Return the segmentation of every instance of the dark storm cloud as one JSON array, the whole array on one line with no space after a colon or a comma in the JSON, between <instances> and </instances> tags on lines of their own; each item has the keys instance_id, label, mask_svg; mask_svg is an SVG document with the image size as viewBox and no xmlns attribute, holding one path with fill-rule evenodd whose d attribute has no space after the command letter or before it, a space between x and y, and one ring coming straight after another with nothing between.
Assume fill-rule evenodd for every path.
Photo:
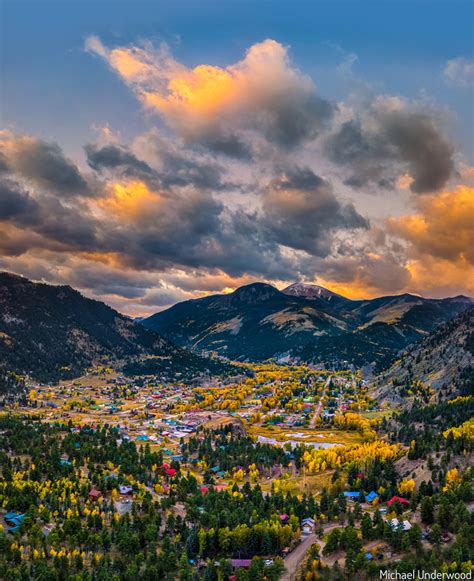
<instances>
[{"instance_id":1,"label":"dark storm cloud","mask_svg":"<svg viewBox=\"0 0 474 581\"><path fill-rule=\"evenodd\" d=\"M279 243L297 250L303 250L312 255L323 257L330 254L334 235L338 230L364 229L368 228L368 221L357 212L352 204L343 204L336 198L330 184L315 174L309 168L293 168L269 184L263 195L263 208L264 216L261 223L269 233Z\"/></svg>"},{"instance_id":2,"label":"dark storm cloud","mask_svg":"<svg viewBox=\"0 0 474 581\"><path fill-rule=\"evenodd\" d=\"M48 143L39 139L24 137L11 139L5 148L5 141L0 144L0 150L4 145L5 149L3 154L10 171L26 179L41 188L67 196L91 194L87 183L74 163L65 157L59 146L54 143Z\"/></svg>"},{"instance_id":3,"label":"dark storm cloud","mask_svg":"<svg viewBox=\"0 0 474 581\"><path fill-rule=\"evenodd\" d=\"M190 136L189 141L197 143L215 153L242 161L250 160L254 155L254 140L263 137L267 143L287 151L293 150L306 143L315 140L323 129L330 121L336 108L333 104L314 93L303 90L299 85L276 94L247 114L224 121L216 120L215 124L208 127L206 132L201 131Z\"/></svg>"},{"instance_id":4,"label":"dark storm cloud","mask_svg":"<svg viewBox=\"0 0 474 581\"><path fill-rule=\"evenodd\" d=\"M313 93L303 93L295 91L284 95L269 104L267 110L262 112L259 116L263 132L269 141L273 142L286 149L294 148L304 142L315 139L322 129L333 116L335 105Z\"/></svg>"},{"instance_id":5,"label":"dark storm cloud","mask_svg":"<svg viewBox=\"0 0 474 581\"><path fill-rule=\"evenodd\" d=\"M38 209L37 203L30 197L28 193L21 190L18 185L8 180L2 180L0 183L0 220L16 220L35 215Z\"/></svg>"},{"instance_id":6,"label":"dark storm cloud","mask_svg":"<svg viewBox=\"0 0 474 581\"><path fill-rule=\"evenodd\" d=\"M42 247L55 246L59 243L73 249L84 248L93 249L97 242L95 232L97 223L80 208L63 205L60 199L51 195L38 196L34 198L18 183L11 179L5 179L0 182L0 220L19 228L37 234L40 238L30 237L31 244L36 244L40 242ZM18 238L19 247L24 249L25 238ZM14 243L10 242L12 252Z\"/></svg>"},{"instance_id":7,"label":"dark storm cloud","mask_svg":"<svg viewBox=\"0 0 474 581\"><path fill-rule=\"evenodd\" d=\"M85 209L78 206L64 206L59 199L54 197L49 196L42 199L40 203L40 211L34 224L32 225L38 233L50 239L63 244L68 247L84 251L93 251L98 249L99 239L98 233L101 229L99 224Z\"/></svg>"},{"instance_id":8,"label":"dark storm cloud","mask_svg":"<svg viewBox=\"0 0 474 581\"><path fill-rule=\"evenodd\" d=\"M108 171L116 177L120 176L141 179L157 186L168 188L175 186L182 187L189 186L216 191L234 188L234 185L223 181L224 169L216 163L195 158L192 151L184 150L178 153L172 143L164 139L153 130L140 138L141 145L146 148L160 169L154 169L145 161L139 158L126 146L119 144L108 144L104 145L92 144L86 144L85 149L88 163L91 168L98 172Z\"/></svg>"},{"instance_id":9,"label":"dark storm cloud","mask_svg":"<svg viewBox=\"0 0 474 581\"><path fill-rule=\"evenodd\" d=\"M408 163L410 173L414 180L411 186L412 191L420 193L437 190L443 187L451 175L454 169L453 154L453 147L439 131L430 117L426 115L417 113L407 115L402 112L394 112L385 116L384 123L386 137L399 151L402 160Z\"/></svg>"},{"instance_id":10,"label":"dark storm cloud","mask_svg":"<svg viewBox=\"0 0 474 581\"><path fill-rule=\"evenodd\" d=\"M198 142L203 147L208 149L212 152L218 154L231 158L248 161L252 158L252 150L251 145L238 135L229 131L221 130L199 138Z\"/></svg>"},{"instance_id":11,"label":"dark storm cloud","mask_svg":"<svg viewBox=\"0 0 474 581\"><path fill-rule=\"evenodd\" d=\"M162 155L164 165L164 169L160 174L160 178L163 184L168 187L192 185L196 187L215 191L224 190L235 187L224 180L224 171L222 167L214 163L200 162L182 155L177 155L165 151Z\"/></svg>"},{"instance_id":12,"label":"dark storm cloud","mask_svg":"<svg viewBox=\"0 0 474 581\"><path fill-rule=\"evenodd\" d=\"M9 169L6 157L0 152L0 174L6 172L8 172Z\"/></svg>"},{"instance_id":13,"label":"dark storm cloud","mask_svg":"<svg viewBox=\"0 0 474 581\"><path fill-rule=\"evenodd\" d=\"M428 115L403 108L393 109L379 105L371 110L366 121L357 118L344 123L337 133L328 138L325 145L328 154L332 161L349 169L351 174L346 183L358 189L369 184L374 184L381 188L393 187L402 167L407 170L413 179L411 191L421 193L437 190L443 187L454 171L453 148L437 127L434 119Z\"/></svg>"},{"instance_id":14,"label":"dark storm cloud","mask_svg":"<svg viewBox=\"0 0 474 581\"><path fill-rule=\"evenodd\" d=\"M133 271L121 271L114 268L109 268L101 264L80 264L71 268L68 276L69 284L76 287L92 289L96 295L109 295L114 294L129 299L139 298L144 297L147 291L151 287L158 288L162 286L158 279L145 272Z\"/></svg>"},{"instance_id":15,"label":"dark storm cloud","mask_svg":"<svg viewBox=\"0 0 474 581\"><path fill-rule=\"evenodd\" d=\"M84 147L87 157L87 161L90 167L96 171L100 172L105 169L110 170L120 170L125 176L143 177L147 177L153 174L153 171L148 164L138 158L125 147L112 144L105 145L101 147L95 144L88 144Z\"/></svg>"}]
</instances>

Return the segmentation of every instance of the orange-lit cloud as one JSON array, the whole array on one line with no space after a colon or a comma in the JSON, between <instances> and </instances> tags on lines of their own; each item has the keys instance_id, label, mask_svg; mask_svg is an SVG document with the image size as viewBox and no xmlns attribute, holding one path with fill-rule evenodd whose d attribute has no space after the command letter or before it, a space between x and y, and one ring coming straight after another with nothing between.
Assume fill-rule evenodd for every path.
<instances>
[{"instance_id":1,"label":"orange-lit cloud","mask_svg":"<svg viewBox=\"0 0 474 581\"><path fill-rule=\"evenodd\" d=\"M348 298L356 300L363 299L374 298L383 294L379 288L375 285L372 285L366 281L357 278L347 283L327 280L323 277L318 277L316 284L324 287L331 291Z\"/></svg>"},{"instance_id":2,"label":"orange-lit cloud","mask_svg":"<svg viewBox=\"0 0 474 581\"><path fill-rule=\"evenodd\" d=\"M231 136L235 140L234 132L244 130L261 131L268 139L295 143L315 135L324 120L331 115L332 106L317 96L314 84L310 77L303 74L290 63L287 47L269 38L250 47L242 60L225 68L206 64L199 65L191 69L174 60L165 45L156 50L151 45L120 47L110 50L104 46L98 38L92 37L86 41L86 47L106 60L146 107L158 113L186 139L196 139L215 140L220 144Z\"/></svg>"},{"instance_id":3,"label":"orange-lit cloud","mask_svg":"<svg viewBox=\"0 0 474 581\"><path fill-rule=\"evenodd\" d=\"M455 189L434 195L420 197L417 201L417 213L389 219L387 223L389 231L408 243L407 254L407 267L411 276L411 287L419 292L440 296L461 292L474 295L474 188L462 185Z\"/></svg>"},{"instance_id":4,"label":"orange-lit cloud","mask_svg":"<svg viewBox=\"0 0 474 581\"><path fill-rule=\"evenodd\" d=\"M411 243L412 252L455 261L464 260L474 265L474 188L459 185L455 190L442 192L436 195L424 196L417 200L418 213L389 219L388 226L392 232Z\"/></svg>"},{"instance_id":5,"label":"orange-lit cloud","mask_svg":"<svg viewBox=\"0 0 474 581\"><path fill-rule=\"evenodd\" d=\"M412 278L412 290L426 296L441 297L452 296L460 294L464 294L468 296L474 297L474 265L462 257L454 261L425 255L422 258L410 261L407 266Z\"/></svg>"},{"instance_id":6,"label":"orange-lit cloud","mask_svg":"<svg viewBox=\"0 0 474 581\"><path fill-rule=\"evenodd\" d=\"M133 180L128 182L110 184L107 188L109 195L100 199L97 203L104 213L115 217L123 221L133 221L141 219L155 212L166 203L162 196L157 192L150 191L143 182Z\"/></svg>"}]
</instances>

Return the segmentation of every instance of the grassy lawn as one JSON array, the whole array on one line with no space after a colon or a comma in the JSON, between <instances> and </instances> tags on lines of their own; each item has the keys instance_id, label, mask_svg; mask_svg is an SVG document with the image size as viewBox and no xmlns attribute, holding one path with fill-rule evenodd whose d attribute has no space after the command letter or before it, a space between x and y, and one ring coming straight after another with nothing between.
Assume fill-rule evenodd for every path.
<instances>
[{"instance_id":1,"label":"grassy lawn","mask_svg":"<svg viewBox=\"0 0 474 581\"><path fill-rule=\"evenodd\" d=\"M389 418L393 415L393 410L387 409L385 410L376 411L370 412L361 412L361 415L365 418L370 420L374 419L381 420L384 418Z\"/></svg>"},{"instance_id":2,"label":"grassy lawn","mask_svg":"<svg viewBox=\"0 0 474 581\"><path fill-rule=\"evenodd\" d=\"M285 480L284 479L280 481L280 489L285 492L290 492L296 495L302 495L303 493L320 494L323 488L328 488L331 486L331 482L333 471L325 471L327 472L310 475L298 476ZM271 488L271 482L266 482L261 485L263 491L269 491Z\"/></svg>"},{"instance_id":3,"label":"grassy lawn","mask_svg":"<svg viewBox=\"0 0 474 581\"><path fill-rule=\"evenodd\" d=\"M290 440L303 443L308 442L335 443L334 444L350 445L357 444L362 442L362 437L358 432L352 431L332 429L325 430L297 427L290 428L286 427L267 425L263 426L255 424L248 428L249 433L254 436L261 436L274 439L279 442L284 442Z\"/></svg>"}]
</instances>

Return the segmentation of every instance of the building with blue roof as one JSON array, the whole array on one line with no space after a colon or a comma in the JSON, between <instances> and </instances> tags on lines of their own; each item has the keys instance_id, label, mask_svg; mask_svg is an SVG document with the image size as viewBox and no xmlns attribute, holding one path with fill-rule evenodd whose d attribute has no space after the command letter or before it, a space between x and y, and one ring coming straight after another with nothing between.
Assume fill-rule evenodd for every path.
<instances>
[{"instance_id":1,"label":"building with blue roof","mask_svg":"<svg viewBox=\"0 0 474 581\"><path fill-rule=\"evenodd\" d=\"M19 528L23 522L26 516L26 514L19 513L11 511L4 515L4 519L6 524L10 527L8 532L16 532Z\"/></svg>"},{"instance_id":2,"label":"building with blue roof","mask_svg":"<svg viewBox=\"0 0 474 581\"><path fill-rule=\"evenodd\" d=\"M366 502L370 504L374 504L378 501L379 497L379 495L373 491L370 492L370 493L365 496L365 498Z\"/></svg>"}]
</instances>

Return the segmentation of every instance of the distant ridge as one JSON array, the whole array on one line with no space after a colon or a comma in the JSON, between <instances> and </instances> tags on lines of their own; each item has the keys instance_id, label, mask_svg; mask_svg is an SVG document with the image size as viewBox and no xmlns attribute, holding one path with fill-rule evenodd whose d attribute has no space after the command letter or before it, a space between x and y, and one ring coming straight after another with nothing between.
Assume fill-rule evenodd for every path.
<instances>
[{"instance_id":1,"label":"distant ridge","mask_svg":"<svg viewBox=\"0 0 474 581\"><path fill-rule=\"evenodd\" d=\"M270 284L256 282L239 288L230 294L209 296L179 303L142 321L143 325L160 333L179 345L201 352L213 352L230 359L242 361L262 361L267 359L300 361L333 367L373 365L382 368L389 364L399 350L420 339L461 312L472 304L472 299L463 296L444 299L429 299L409 294L381 297L369 300L351 300L316 285L296 283L280 291Z\"/></svg>"}]
</instances>

